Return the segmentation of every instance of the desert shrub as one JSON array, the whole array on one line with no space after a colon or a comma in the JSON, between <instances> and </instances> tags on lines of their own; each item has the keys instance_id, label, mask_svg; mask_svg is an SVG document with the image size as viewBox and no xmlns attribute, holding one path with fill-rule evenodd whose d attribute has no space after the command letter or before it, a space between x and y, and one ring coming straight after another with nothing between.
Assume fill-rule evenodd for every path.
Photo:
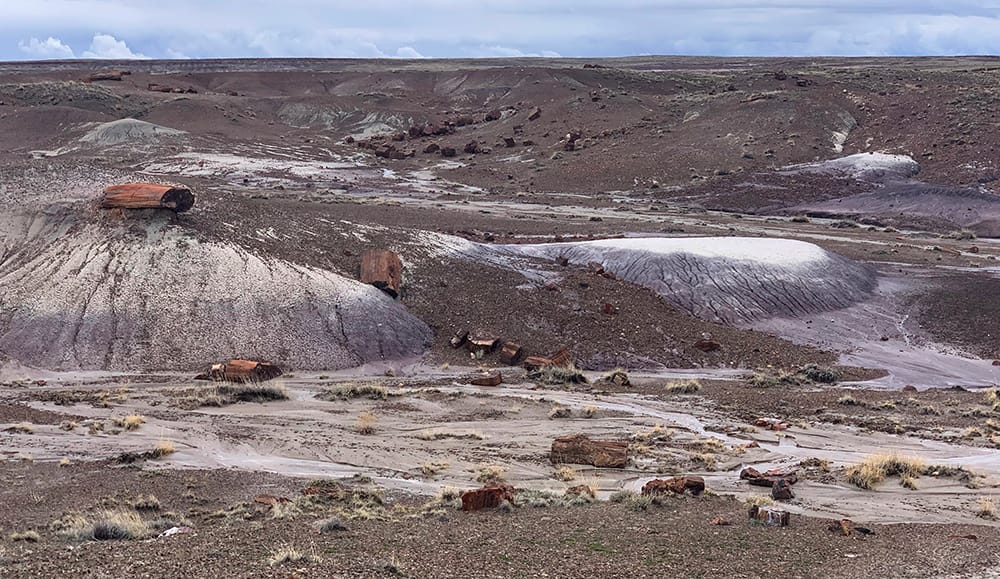
<instances>
[{"instance_id":1,"label":"desert shrub","mask_svg":"<svg viewBox=\"0 0 1000 579\"><path fill-rule=\"evenodd\" d=\"M557 468L554 474L554 478L558 480L566 482L571 481L577 478L577 474L576 470L569 466L565 465Z\"/></svg>"},{"instance_id":2,"label":"desert shrub","mask_svg":"<svg viewBox=\"0 0 1000 579\"><path fill-rule=\"evenodd\" d=\"M388 389L378 384L367 382L351 383L339 385L318 395L317 398L328 401L343 400L359 398L366 398L374 400L385 400L390 394Z\"/></svg>"},{"instance_id":3,"label":"desert shrub","mask_svg":"<svg viewBox=\"0 0 1000 579\"><path fill-rule=\"evenodd\" d=\"M486 440L486 436L481 432L477 430L464 430L460 431L446 430L438 430L426 429L418 433L416 437L421 440L430 441L450 438L455 439Z\"/></svg>"},{"instance_id":4,"label":"desert shrub","mask_svg":"<svg viewBox=\"0 0 1000 579\"><path fill-rule=\"evenodd\" d=\"M93 520L77 515L69 515L49 526L64 536L80 541L91 540L131 540L148 538L154 533L149 524L133 511L121 510L100 512Z\"/></svg>"},{"instance_id":5,"label":"desert shrub","mask_svg":"<svg viewBox=\"0 0 1000 579\"><path fill-rule=\"evenodd\" d=\"M549 366L538 369L528 373L528 378L540 383L552 385L577 384L587 384L588 380L584 374L574 365L571 364L566 366Z\"/></svg>"},{"instance_id":6,"label":"desert shrub","mask_svg":"<svg viewBox=\"0 0 1000 579\"><path fill-rule=\"evenodd\" d=\"M242 402L263 402L289 399L287 390L283 383L271 383L249 382L247 383L229 383L220 385L216 387L218 394Z\"/></svg>"},{"instance_id":7,"label":"desert shrub","mask_svg":"<svg viewBox=\"0 0 1000 579\"><path fill-rule=\"evenodd\" d=\"M703 387L699 380L691 379L683 379L681 380L673 380L666 383L664 388L667 392L677 394L689 394L697 392Z\"/></svg>"},{"instance_id":8,"label":"desert shrub","mask_svg":"<svg viewBox=\"0 0 1000 579\"><path fill-rule=\"evenodd\" d=\"M921 459L917 458L903 457L893 454L881 454L868 457L861 463L847 469L847 478L848 482L863 489L870 489L890 476L898 476L902 485L908 488L915 488L915 479L928 470L926 463Z\"/></svg>"},{"instance_id":9,"label":"desert shrub","mask_svg":"<svg viewBox=\"0 0 1000 579\"><path fill-rule=\"evenodd\" d=\"M996 507L995 500L991 497L984 497L979 500L976 512L977 517L992 520L997 518Z\"/></svg>"},{"instance_id":10,"label":"desert shrub","mask_svg":"<svg viewBox=\"0 0 1000 579\"><path fill-rule=\"evenodd\" d=\"M598 411L598 407L591 405L584 408L581 415L585 418L594 418Z\"/></svg>"},{"instance_id":11,"label":"desert shrub","mask_svg":"<svg viewBox=\"0 0 1000 579\"><path fill-rule=\"evenodd\" d=\"M820 383L835 383L839 381L840 375L834 370L827 368L818 366L815 364L808 364L800 369L799 373L807 379L813 382Z\"/></svg>"},{"instance_id":12,"label":"desert shrub","mask_svg":"<svg viewBox=\"0 0 1000 579\"><path fill-rule=\"evenodd\" d=\"M164 439L159 441L151 452L153 458L158 458L170 455L177 451L173 442Z\"/></svg>"},{"instance_id":13,"label":"desert shrub","mask_svg":"<svg viewBox=\"0 0 1000 579\"><path fill-rule=\"evenodd\" d=\"M15 542L23 541L24 542L33 542L31 543L39 542L41 538L40 534L32 530L27 531L17 532L9 534L9 540Z\"/></svg>"},{"instance_id":14,"label":"desert shrub","mask_svg":"<svg viewBox=\"0 0 1000 579\"><path fill-rule=\"evenodd\" d=\"M748 496L743 502L748 506L766 506L775 504L774 499L768 496L764 495L755 495L757 494Z\"/></svg>"},{"instance_id":15,"label":"desert shrub","mask_svg":"<svg viewBox=\"0 0 1000 579\"><path fill-rule=\"evenodd\" d=\"M368 435L376 433L378 419L376 415L369 411L364 411L358 414L356 425L356 430L359 434Z\"/></svg>"},{"instance_id":16,"label":"desert shrub","mask_svg":"<svg viewBox=\"0 0 1000 579\"><path fill-rule=\"evenodd\" d=\"M486 484L500 483L504 482L507 468L499 465L484 465L478 469L478 473L476 479L479 482Z\"/></svg>"},{"instance_id":17,"label":"desert shrub","mask_svg":"<svg viewBox=\"0 0 1000 579\"><path fill-rule=\"evenodd\" d=\"M566 418L571 417L571 408L562 406L556 405L551 408L548 414L549 419Z\"/></svg>"},{"instance_id":18,"label":"desert shrub","mask_svg":"<svg viewBox=\"0 0 1000 579\"><path fill-rule=\"evenodd\" d=\"M158 510L161 508L161 504L158 498L152 494L146 495L148 496L139 495L134 499L130 503L133 508L137 510Z\"/></svg>"},{"instance_id":19,"label":"desert shrub","mask_svg":"<svg viewBox=\"0 0 1000 579\"><path fill-rule=\"evenodd\" d=\"M291 547L283 547L273 551L268 560L270 565L275 566L291 563L316 563L320 562L320 558L315 555L305 553Z\"/></svg>"}]
</instances>

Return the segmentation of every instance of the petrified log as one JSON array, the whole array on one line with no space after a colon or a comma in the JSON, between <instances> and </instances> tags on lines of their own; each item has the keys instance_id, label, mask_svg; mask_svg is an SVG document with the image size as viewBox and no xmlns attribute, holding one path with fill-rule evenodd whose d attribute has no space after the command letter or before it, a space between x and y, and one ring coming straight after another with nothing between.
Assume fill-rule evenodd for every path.
<instances>
[{"instance_id":1,"label":"petrified log","mask_svg":"<svg viewBox=\"0 0 1000 579\"><path fill-rule=\"evenodd\" d=\"M450 340L450 344L452 347L457 349L465 344L469 336L469 330L458 330Z\"/></svg>"},{"instance_id":2,"label":"petrified log","mask_svg":"<svg viewBox=\"0 0 1000 579\"><path fill-rule=\"evenodd\" d=\"M551 359L543 356L529 356L523 361L523 366L527 371L532 371L551 366L553 365Z\"/></svg>"},{"instance_id":3,"label":"petrified log","mask_svg":"<svg viewBox=\"0 0 1000 579\"><path fill-rule=\"evenodd\" d=\"M496 508L505 500L513 502L514 488L510 485L488 485L481 488L464 492L461 497L463 511L474 511L489 508Z\"/></svg>"},{"instance_id":4,"label":"petrified log","mask_svg":"<svg viewBox=\"0 0 1000 579\"><path fill-rule=\"evenodd\" d=\"M496 373L472 379L470 383L476 386L499 386L502 382L502 374L499 372Z\"/></svg>"},{"instance_id":5,"label":"petrified log","mask_svg":"<svg viewBox=\"0 0 1000 579\"><path fill-rule=\"evenodd\" d=\"M701 477L692 476L688 477L679 477L667 479L654 479L646 483L643 487L641 491L643 495L651 495L672 493L673 494L682 494L687 491L696 496L701 494L705 489L705 480Z\"/></svg>"},{"instance_id":6,"label":"petrified log","mask_svg":"<svg viewBox=\"0 0 1000 579\"><path fill-rule=\"evenodd\" d=\"M772 469L761 473L752 467L747 467L740 472L740 480L747 480L749 484L757 486L768 487L773 487L776 482L783 481L790 485L794 484L798 481L796 469Z\"/></svg>"},{"instance_id":7,"label":"petrified log","mask_svg":"<svg viewBox=\"0 0 1000 579\"><path fill-rule=\"evenodd\" d=\"M750 507L748 514L751 521L757 521L767 526L778 527L788 526L790 519L790 515L788 512L772 506L759 506L755 505Z\"/></svg>"},{"instance_id":8,"label":"petrified log","mask_svg":"<svg viewBox=\"0 0 1000 579\"><path fill-rule=\"evenodd\" d=\"M571 365L573 363L573 359L568 349L563 348L551 356L552 365L558 366L562 367Z\"/></svg>"},{"instance_id":9,"label":"petrified log","mask_svg":"<svg viewBox=\"0 0 1000 579\"><path fill-rule=\"evenodd\" d=\"M104 81L122 81L124 75L130 75L131 71L121 70L110 70L108 71L98 71L90 73L86 78L87 82Z\"/></svg>"},{"instance_id":10,"label":"petrified log","mask_svg":"<svg viewBox=\"0 0 1000 579\"><path fill-rule=\"evenodd\" d=\"M555 464L563 463L580 464L586 464L601 468L626 468L628 443L615 441L595 441L582 434L557 437L552 443L550 457L551 462Z\"/></svg>"},{"instance_id":11,"label":"petrified log","mask_svg":"<svg viewBox=\"0 0 1000 579\"><path fill-rule=\"evenodd\" d=\"M394 298L398 297L401 287L401 280L402 266L398 255L394 252L381 250L366 251L362 256L361 269L361 281L375 286Z\"/></svg>"},{"instance_id":12,"label":"petrified log","mask_svg":"<svg viewBox=\"0 0 1000 579\"><path fill-rule=\"evenodd\" d=\"M179 213L187 211L193 207L195 198L188 188L148 183L131 183L107 187L104 191L104 196L101 202L101 207L107 209L119 208L128 209L169 209Z\"/></svg>"},{"instance_id":13,"label":"petrified log","mask_svg":"<svg viewBox=\"0 0 1000 579\"><path fill-rule=\"evenodd\" d=\"M516 365L522 356L523 350L520 344L512 342L505 342L502 347L500 354L501 359L505 364L512 365Z\"/></svg>"},{"instance_id":14,"label":"petrified log","mask_svg":"<svg viewBox=\"0 0 1000 579\"><path fill-rule=\"evenodd\" d=\"M209 371L196 376L195 379L200 380L222 381L227 382L260 382L270 380L281 375L282 371L275 365L268 362L262 362L234 359L224 364L214 364Z\"/></svg>"}]
</instances>

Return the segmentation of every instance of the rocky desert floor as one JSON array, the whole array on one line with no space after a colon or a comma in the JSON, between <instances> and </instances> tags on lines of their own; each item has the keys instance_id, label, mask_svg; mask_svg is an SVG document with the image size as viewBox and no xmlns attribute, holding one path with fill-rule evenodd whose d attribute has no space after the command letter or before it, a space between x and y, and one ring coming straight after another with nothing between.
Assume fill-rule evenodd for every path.
<instances>
[{"instance_id":1,"label":"rocky desert floor","mask_svg":"<svg viewBox=\"0 0 1000 579\"><path fill-rule=\"evenodd\" d=\"M1000 343L996 339L1000 207L996 194L996 59L719 59L650 57L606 60L364 61L217 61L0 65L0 358L0 576L654 577L663 575L749 577L987 577L1000 573L996 495L1000 480ZM197 199L191 211L101 209L104 187L132 181L189 187ZM554 460L553 440L576 433L623 448L624 463L609 467ZM258 384L211 383L193 376L231 358L273 361L284 375ZM362 254L390 249L403 261L402 289L396 298L358 280ZM500 352L451 341L468 331L470 339L519 344L523 356L551 357L565 348L570 361L535 371L504 362ZM497 507L463 511L462 494L488 485L511 491ZM651 480L703 480L705 491L653 493ZM773 528L747 515L752 507L787 511L790 524ZM791 497L755 482L753 471L791 482Z\"/></svg>"}]
</instances>

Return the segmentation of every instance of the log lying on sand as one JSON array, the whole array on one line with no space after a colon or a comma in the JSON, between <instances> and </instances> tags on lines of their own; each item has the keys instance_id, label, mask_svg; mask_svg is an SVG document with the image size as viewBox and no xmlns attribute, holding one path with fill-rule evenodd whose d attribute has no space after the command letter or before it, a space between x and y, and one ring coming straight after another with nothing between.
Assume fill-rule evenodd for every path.
<instances>
[{"instance_id":1,"label":"log lying on sand","mask_svg":"<svg viewBox=\"0 0 1000 579\"><path fill-rule=\"evenodd\" d=\"M195 199L190 190L185 188L149 183L131 183L107 187L104 191L104 196L101 202L101 207L108 209L116 208L131 209L169 209L179 213L187 211L193 207Z\"/></svg>"},{"instance_id":2,"label":"log lying on sand","mask_svg":"<svg viewBox=\"0 0 1000 579\"><path fill-rule=\"evenodd\" d=\"M362 256L361 269L361 282L371 284L385 292L394 298L398 298L401 287L401 279L402 267L399 255L391 251L377 250L366 251Z\"/></svg>"},{"instance_id":3,"label":"log lying on sand","mask_svg":"<svg viewBox=\"0 0 1000 579\"><path fill-rule=\"evenodd\" d=\"M588 464L601 468L625 468L627 461L627 443L614 441L595 441L582 434L557 437L552 443L550 458L552 463Z\"/></svg>"},{"instance_id":4,"label":"log lying on sand","mask_svg":"<svg viewBox=\"0 0 1000 579\"><path fill-rule=\"evenodd\" d=\"M206 372L195 376L195 380L203 380L233 382L260 382L270 380L281 375L283 371L277 366L267 362L260 362L245 360L234 359L226 363L215 364Z\"/></svg>"},{"instance_id":5,"label":"log lying on sand","mask_svg":"<svg viewBox=\"0 0 1000 579\"><path fill-rule=\"evenodd\" d=\"M463 511L473 511L499 507L503 501L513 502L514 498L514 490L511 485L501 484L488 485L481 488L464 492L461 496Z\"/></svg>"}]
</instances>

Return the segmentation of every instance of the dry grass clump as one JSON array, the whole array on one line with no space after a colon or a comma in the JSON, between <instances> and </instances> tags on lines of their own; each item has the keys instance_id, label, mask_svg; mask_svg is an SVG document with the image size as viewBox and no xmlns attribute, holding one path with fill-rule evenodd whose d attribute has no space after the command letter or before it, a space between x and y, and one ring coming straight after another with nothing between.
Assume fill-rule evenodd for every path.
<instances>
[{"instance_id":1,"label":"dry grass clump","mask_svg":"<svg viewBox=\"0 0 1000 579\"><path fill-rule=\"evenodd\" d=\"M838 398L837 403L841 405L848 406L862 406L863 402L855 398L849 394L845 394Z\"/></svg>"},{"instance_id":2,"label":"dry grass clump","mask_svg":"<svg viewBox=\"0 0 1000 579\"><path fill-rule=\"evenodd\" d=\"M674 394L691 394L697 392L703 387L699 380L691 379L682 379L680 380L671 380L664 385L664 389L668 392Z\"/></svg>"},{"instance_id":3,"label":"dry grass clump","mask_svg":"<svg viewBox=\"0 0 1000 579\"><path fill-rule=\"evenodd\" d=\"M478 469L477 481L486 484L504 483L507 468L499 465L484 465Z\"/></svg>"},{"instance_id":4,"label":"dry grass clump","mask_svg":"<svg viewBox=\"0 0 1000 579\"><path fill-rule=\"evenodd\" d=\"M566 482L574 480L577 478L577 474L576 470L569 466L564 465L555 470L554 477L558 480Z\"/></svg>"},{"instance_id":5,"label":"dry grass clump","mask_svg":"<svg viewBox=\"0 0 1000 579\"><path fill-rule=\"evenodd\" d=\"M16 532L9 534L9 540L15 542L23 541L35 543L40 541L41 537L39 533L30 529L29 531Z\"/></svg>"},{"instance_id":6,"label":"dry grass clump","mask_svg":"<svg viewBox=\"0 0 1000 579\"><path fill-rule=\"evenodd\" d=\"M373 413L369 411L363 411L358 415L355 428L358 433L364 435L370 435L375 433L377 429L378 417Z\"/></svg>"},{"instance_id":7,"label":"dry grass clump","mask_svg":"<svg viewBox=\"0 0 1000 579\"><path fill-rule=\"evenodd\" d=\"M344 532L348 530L339 517L331 517L317 522L316 527L319 533L326 534L336 532Z\"/></svg>"},{"instance_id":8,"label":"dry grass clump","mask_svg":"<svg viewBox=\"0 0 1000 579\"><path fill-rule=\"evenodd\" d=\"M74 421L65 421L60 424L59 429L66 431L72 431L79 427L78 423Z\"/></svg>"},{"instance_id":9,"label":"dry grass clump","mask_svg":"<svg viewBox=\"0 0 1000 579\"><path fill-rule=\"evenodd\" d=\"M426 477L432 477L447 469L450 464L446 462L428 462L420 466L422 474Z\"/></svg>"},{"instance_id":10,"label":"dry grass clump","mask_svg":"<svg viewBox=\"0 0 1000 579\"><path fill-rule=\"evenodd\" d=\"M467 430L459 431L426 429L418 433L416 437L421 440L430 441L450 438L457 439L486 440L486 436L481 432L477 430Z\"/></svg>"},{"instance_id":11,"label":"dry grass clump","mask_svg":"<svg viewBox=\"0 0 1000 579\"><path fill-rule=\"evenodd\" d=\"M385 387L372 382L362 382L360 383L349 383L339 385L318 395L317 398L328 401L345 400L359 398L366 398L374 400L383 400L390 396L389 390Z\"/></svg>"},{"instance_id":12,"label":"dry grass clump","mask_svg":"<svg viewBox=\"0 0 1000 579\"><path fill-rule=\"evenodd\" d=\"M985 392L984 399L987 404L992 407L993 411L1000 411L1000 395L996 389L990 389Z\"/></svg>"},{"instance_id":13,"label":"dry grass clump","mask_svg":"<svg viewBox=\"0 0 1000 579\"><path fill-rule=\"evenodd\" d=\"M997 519L997 508L994 499L991 497L984 497L979 500L976 512L977 517L992 520Z\"/></svg>"},{"instance_id":14,"label":"dry grass clump","mask_svg":"<svg viewBox=\"0 0 1000 579\"><path fill-rule=\"evenodd\" d=\"M153 493L145 496L139 495L130 502L131 507L136 510L143 511L155 511L161 509L161 504L158 498Z\"/></svg>"},{"instance_id":15,"label":"dry grass clump","mask_svg":"<svg viewBox=\"0 0 1000 579\"><path fill-rule=\"evenodd\" d=\"M116 426L125 430L130 431L138 429L146 420L144 416L137 414L133 414L120 418L116 418L112 420Z\"/></svg>"},{"instance_id":16,"label":"dry grass clump","mask_svg":"<svg viewBox=\"0 0 1000 579\"><path fill-rule=\"evenodd\" d=\"M750 495L744 500L744 504L748 506L767 506L775 504L774 499L768 496L764 495Z\"/></svg>"},{"instance_id":17,"label":"dry grass clump","mask_svg":"<svg viewBox=\"0 0 1000 579\"><path fill-rule=\"evenodd\" d=\"M151 451L153 458L158 458L170 455L176 452L176 448L173 442L165 439L157 442L157 443L153 450Z\"/></svg>"},{"instance_id":18,"label":"dry grass clump","mask_svg":"<svg viewBox=\"0 0 1000 579\"><path fill-rule=\"evenodd\" d=\"M594 418L598 411L598 406L591 405L584 408L581 415L585 418Z\"/></svg>"},{"instance_id":19,"label":"dry grass clump","mask_svg":"<svg viewBox=\"0 0 1000 579\"><path fill-rule=\"evenodd\" d=\"M563 418L567 418L571 416L572 412L570 408L568 407L558 405L554 405L548 413L548 417L551 419Z\"/></svg>"},{"instance_id":20,"label":"dry grass clump","mask_svg":"<svg viewBox=\"0 0 1000 579\"><path fill-rule=\"evenodd\" d=\"M6 432L15 433L26 434L30 434L34 432L34 428L32 424L28 422L21 422L5 429Z\"/></svg>"},{"instance_id":21,"label":"dry grass clump","mask_svg":"<svg viewBox=\"0 0 1000 579\"><path fill-rule=\"evenodd\" d=\"M266 383L256 382L249 382L245 383L227 383L216 386L217 394L238 402L262 402L284 400L290 399L286 388L283 382Z\"/></svg>"},{"instance_id":22,"label":"dry grass clump","mask_svg":"<svg viewBox=\"0 0 1000 579\"><path fill-rule=\"evenodd\" d=\"M537 382L550 385L579 384L587 384L588 380L581 370L571 363L570 365L564 366L549 366L532 371L528 373L528 378Z\"/></svg>"},{"instance_id":23,"label":"dry grass clump","mask_svg":"<svg viewBox=\"0 0 1000 579\"><path fill-rule=\"evenodd\" d=\"M67 467L71 465L72 463L70 459L66 458L62 458L57 464L61 467Z\"/></svg>"},{"instance_id":24,"label":"dry grass clump","mask_svg":"<svg viewBox=\"0 0 1000 579\"><path fill-rule=\"evenodd\" d=\"M318 563L322 560L317 556L312 554L308 554L291 547L283 547L273 551L268 560L270 565L275 566L291 563Z\"/></svg>"},{"instance_id":25,"label":"dry grass clump","mask_svg":"<svg viewBox=\"0 0 1000 579\"><path fill-rule=\"evenodd\" d=\"M868 457L861 463L852 467L847 470L847 478L848 482L863 489L870 489L890 476L899 476L901 486L912 489L916 488L915 479L926 472L928 467L923 459L908 457L903 457L893 454L881 454Z\"/></svg>"},{"instance_id":26,"label":"dry grass clump","mask_svg":"<svg viewBox=\"0 0 1000 579\"><path fill-rule=\"evenodd\" d=\"M148 538L154 534L154 529L134 511L115 510L102 512L92 521L79 515L68 515L50 525L52 529L63 535L75 540L85 541L90 540L131 540Z\"/></svg>"}]
</instances>

